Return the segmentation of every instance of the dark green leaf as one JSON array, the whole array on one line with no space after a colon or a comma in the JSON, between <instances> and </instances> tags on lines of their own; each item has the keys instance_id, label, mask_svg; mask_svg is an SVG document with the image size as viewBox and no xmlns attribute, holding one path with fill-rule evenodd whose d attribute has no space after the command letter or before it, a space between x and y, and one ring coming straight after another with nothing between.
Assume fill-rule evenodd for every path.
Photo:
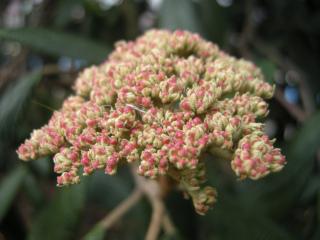
<instances>
[{"instance_id":1,"label":"dark green leaf","mask_svg":"<svg viewBox=\"0 0 320 240\"><path fill-rule=\"evenodd\" d=\"M159 238L161 239L159 240L183 240L183 238L177 233L173 234L165 234Z\"/></svg>"},{"instance_id":2,"label":"dark green leaf","mask_svg":"<svg viewBox=\"0 0 320 240\"><path fill-rule=\"evenodd\" d=\"M203 226L209 221L210 222L208 231L210 235L205 239L229 239L248 240L246 239L255 240L281 240L285 239L287 240L294 239L283 227L261 213L259 208L257 206L246 208L244 202L236 196L228 196L225 194L219 198L219 201L212 212L209 212L208 216L201 219ZM213 230L210 226L216 226Z\"/></svg>"},{"instance_id":3,"label":"dark green leaf","mask_svg":"<svg viewBox=\"0 0 320 240\"><path fill-rule=\"evenodd\" d=\"M318 175L316 176L312 176L308 181L308 183L306 187L301 195L300 201L305 204L311 201L317 196L320 189L320 176Z\"/></svg>"},{"instance_id":4,"label":"dark green leaf","mask_svg":"<svg viewBox=\"0 0 320 240\"><path fill-rule=\"evenodd\" d=\"M52 160L52 158L50 157L43 157L38 159L36 160L38 161L34 161L30 162L30 163L36 172L36 173L40 174L40 175L45 177L50 175L52 171L50 163Z\"/></svg>"},{"instance_id":5,"label":"dark green leaf","mask_svg":"<svg viewBox=\"0 0 320 240\"><path fill-rule=\"evenodd\" d=\"M9 87L9 88L0 99L0 139L5 135L11 130L15 128L16 121L21 113L24 105L31 91L33 86L40 80L41 76L40 72L36 71L23 77L19 80L15 82L13 86Z\"/></svg>"},{"instance_id":6,"label":"dark green leaf","mask_svg":"<svg viewBox=\"0 0 320 240\"><path fill-rule=\"evenodd\" d=\"M130 178L130 174L125 168L121 168L116 175L112 176L107 175L102 172L98 171L90 177L89 186L89 192L90 200L96 203L101 206L108 208L106 209L111 209L117 205L120 201L129 195L132 190L130 184L130 180L132 184L132 180Z\"/></svg>"},{"instance_id":7,"label":"dark green leaf","mask_svg":"<svg viewBox=\"0 0 320 240\"><path fill-rule=\"evenodd\" d=\"M40 206L41 202L42 204L44 200L44 193L40 187L39 181L35 177L33 174L27 174L23 182L23 192L33 204L33 206Z\"/></svg>"},{"instance_id":8,"label":"dark green leaf","mask_svg":"<svg viewBox=\"0 0 320 240\"><path fill-rule=\"evenodd\" d=\"M23 166L19 166L3 179L1 184L0 187L0 221L1 221L13 200L20 187L27 172L25 168Z\"/></svg>"},{"instance_id":9,"label":"dark green leaf","mask_svg":"<svg viewBox=\"0 0 320 240\"><path fill-rule=\"evenodd\" d=\"M36 218L31 227L28 238L30 240L41 240L45 238L47 240L57 240L70 239L71 236L74 236L75 226L79 219L79 215L81 211L84 206L85 200L85 194L86 184L82 183L81 184L74 186L57 189L56 195L49 204L49 205L42 210Z\"/></svg>"},{"instance_id":10,"label":"dark green leaf","mask_svg":"<svg viewBox=\"0 0 320 240\"><path fill-rule=\"evenodd\" d=\"M131 176L129 167L122 166L118 171L117 174L113 176L109 176L100 171L97 172L89 177L88 186L89 189L88 194L88 200L101 208L106 214L116 207L121 202L125 199L132 193L134 181ZM120 227L123 231L121 229L120 239L125 238L130 234L130 239L143 239L147 227L150 220L149 205L142 201L127 212L125 216L121 218L121 223ZM112 229L106 231L100 228L99 221L85 236L85 240L90 239L100 239L107 235L110 239L114 231Z\"/></svg>"},{"instance_id":11,"label":"dark green leaf","mask_svg":"<svg viewBox=\"0 0 320 240\"><path fill-rule=\"evenodd\" d=\"M67 33L60 32L52 30L40 28L21 28L19 29L0 29L0 39L7 39L17 41L27 45L35 49L43 52L49 54L56 56L67 56L73 58L77 58L86 60L93 63L98 63L106 59L108 54L110 50L107 46L102 45L85 38L71 34Z\"/></svg>"},{"instance_id":12,"label":"dark green leaf","mask_svg":"<svg viewBox=\"0 0 320 240\"><path fill-rule=\"evenodd\" d=\"M227 17L229 13L229 9L221 7L216 1L208 0L199 1L200 8L200 12L199 17L204 30L203 36L213 41L221 46L221 47L225 45L229 23Z\"/></svg>"},{"instance_id":13,"label":"dark green leaf","mask_svg":"<svg viewBox=\"0 0 320 240\"><path fill-rule=\"evenodd\" d=\"M276 69L276 65L272 62L265 59L260 59L256 61L257 67L258 65L261 69L264 75L266 81L270 83L273 83L274 81L274 75L277 68Z\"/></svg>"}]
</instances>

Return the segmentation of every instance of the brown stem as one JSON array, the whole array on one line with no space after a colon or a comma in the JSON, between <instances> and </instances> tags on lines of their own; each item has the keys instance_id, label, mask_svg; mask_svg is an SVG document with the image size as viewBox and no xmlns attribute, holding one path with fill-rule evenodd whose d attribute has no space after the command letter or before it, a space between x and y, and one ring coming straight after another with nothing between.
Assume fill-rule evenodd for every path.
<instances>
[{"instance_id":1,"label":"brown stem","mask_svg":"<svg viewBox=\"0 0 320 240\"><path fill-rule=\"evenodd\" d=\"M165 213L164 215L162 224L165 232L166 232L167 235L171 236L175 234L176 230L174 224L171 219L168 213Z\"/></svg>"},{"instance_id":2,"label":"brown stem","mask_svg":"<svg viewBox=\"0 0 320 240\"><path fill-rule=\"evenodd\" d=\"M152 206L152 214L151 221L149 225L147 233L145 239L148 240L156 240L159 234L163 220L165 209L163 202L157 198L153 198L151 199L150 199Z\"/></svg>"},{"instance_id":3,"label":"brown stem","mask_svg":"<svg viewBox=\"0 0 320 240\"><path fill-rule=\"evenodd\" d=\"M114 209L103 219L100 221L100 225L105 229L107 229L110 227L117 221L127 212L140 200L143 194L142 193L141 189L137 188L131 195L122 202Z\"/></svg>"},{"instance_id":4,"label":"brown stem","mask_svg":"<svg viewBox=\"0 0 320 240\"><path fill-rule=\"evenodd\" d=\"M161 193L159 185L156 181L152 180L149 180L137 175L135 170L136 169L132 168L135 179L137 184L142 190L147 197L151 204L152 208L152 214L151 221L149 225L145 239L148 240L156 240L161 228L163 218L165 210L165 207L160 197Z\"/></svg>"},{"instance_id":5,"label":"brown stem","mask_svg":"<svg viewBox=\"0 0 320 240\"><path fill-rule=\"evenodd\" d=\"M132 173L134 178L137 185L143 192L147 197L152 207L152 212L151 221L149 225L145 239L148 240L156 240L160 232L162 225L165 232L169 234L174 234L175 230L174 226L169 216L166 212L165 206L161 197L161 191L160 186L158 182L154 180L149 180L141 176L137 175L135 166L131 166Z\"/></svg>"}]
</instances>

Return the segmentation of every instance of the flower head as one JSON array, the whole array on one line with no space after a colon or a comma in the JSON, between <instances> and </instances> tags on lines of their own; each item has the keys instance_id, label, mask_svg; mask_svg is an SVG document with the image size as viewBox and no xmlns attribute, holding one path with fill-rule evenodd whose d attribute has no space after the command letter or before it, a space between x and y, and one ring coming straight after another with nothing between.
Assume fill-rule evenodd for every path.
<instances>
[{"instance_id":1,"label":"flower head","mask_svg":"<svg viewBox=\"0 0 320 240\"><path fill-rule=\"evenodd\" d=\"M155 179L162 174L174 178L193 201L196 211L200 214L204 214L216 200L216 191L210 186L203 187L206 170L202 157L205 152L229 160L236 175L242 178L258 179L270 173L281 170L285 163L285 158L281 154L279 149L273 147L273 141L263 134L263 124L255 122L268 114L268 106L264 99L272 97L274 87L264 81L260 69L250 62L232 57L223 52L214 44L206 41L196 34L185 31L150 30L133 42L120 42L116 44L115 49L103 64L85 69L79 76L74 84L75 96L68 97L60 110L55 112L48 124L32 133L30 139L20 146L17 152L20 158L24 160L34 159L48 155L54 155L54 171L60 175L57 180L59 186L78 183L80 168L85 176L103 168L106 174L115 174L120 162L137 162L139 175Z\"/></svg>"}]
</instances>

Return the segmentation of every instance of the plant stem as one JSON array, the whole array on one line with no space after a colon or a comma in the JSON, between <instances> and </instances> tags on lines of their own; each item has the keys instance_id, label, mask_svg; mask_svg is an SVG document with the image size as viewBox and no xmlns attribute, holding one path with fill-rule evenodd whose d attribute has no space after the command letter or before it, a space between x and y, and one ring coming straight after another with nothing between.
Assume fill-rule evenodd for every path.
<instances>
[{"instance_id":1,"label":"plant stem","mask_svg":"<svg viewBox=\"0 0 320 240\"><path fill-rule=\"evenodd\" d=\"M103 219L102 219L100 223L103 228L107 229L110 227L118 220L128 211L140 200L143 195L141 189L137 188L130 196L123 201L114 209Z\"/></svg>"},{"instance_id":2,"label":"plant stem","mask_svg":"<svg viewBox=\"0 0 320 240\"><path fill-rule=\"evenodd\" d=\"M145 240L156 240L159 234L163 220L165 209L164 205L161 200L160 200L157 198L153 198L152 200L150 199L152 206L152 216L151 220L146 236Z\"/></svg>"}]
</instances>

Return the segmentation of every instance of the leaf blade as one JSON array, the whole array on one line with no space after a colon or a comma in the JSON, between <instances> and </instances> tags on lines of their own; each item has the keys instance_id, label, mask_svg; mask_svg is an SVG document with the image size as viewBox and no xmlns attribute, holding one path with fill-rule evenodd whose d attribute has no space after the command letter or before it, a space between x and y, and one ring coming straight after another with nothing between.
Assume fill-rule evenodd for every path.
<instances>
[{"instance_id":1,"label":"leaf blade","mask_svg":"<svg viewBox=\"0 0 320 240\"><path fill-rule=\"evenodd\" d=\"M47 240L54 240L58 239L61 240L70 238L74 227L78 220L79 215L81 211L84 206L85 200L85 184L83 183L76 186L73 186L69 188L60 189L52 200L47 207L42 210L36 218L31 227L28 238L30 240L42 240L45 235Z\"/></svg>"},{"instance_id":2,"label":"leaf blade","mask_svg":"<svg viewBox=\"0 0 320 240\"><path fill-rule=\"evenodd\" d=\"M20 166L15 169L7 176L5 178L2 182L0 186L0 200L1 198L0 205L0 222L2 218L3 218L7 211L10 206L10 204L14 198L20 187L27 172L25 167Z\"/></svg>"},{"instance_id":3,"label":"leaf blade","mask_svg":"<svg viewBox=\"0 0 320 240\"><path fill-rule=\"evenodd\" d=\"M35 71L21 78L10 87L3 95L0 100L0 138L5 137L10 130L14 127L18 117L21 113L24 105L33 87L38 83L41 78L41 74L39 71Z\"/></svg>"},{"instance_id":4,"label":"leaf blade","mask_svg":"<svg viewBox=\"0 0 320 240\"><path fill-rule=\"evenodd\" d=\"M67 56L73 58L78 58L86 60L92 63L98 63L106 59L107 55L110 51L110 49L103 45L86 38L68 33L64 33L58 31L41 28L20 28L16 29L0 29L0 39L12 40L20 42L31 47L35 49L54 56Z\"/></svg>"}]
</instances>

